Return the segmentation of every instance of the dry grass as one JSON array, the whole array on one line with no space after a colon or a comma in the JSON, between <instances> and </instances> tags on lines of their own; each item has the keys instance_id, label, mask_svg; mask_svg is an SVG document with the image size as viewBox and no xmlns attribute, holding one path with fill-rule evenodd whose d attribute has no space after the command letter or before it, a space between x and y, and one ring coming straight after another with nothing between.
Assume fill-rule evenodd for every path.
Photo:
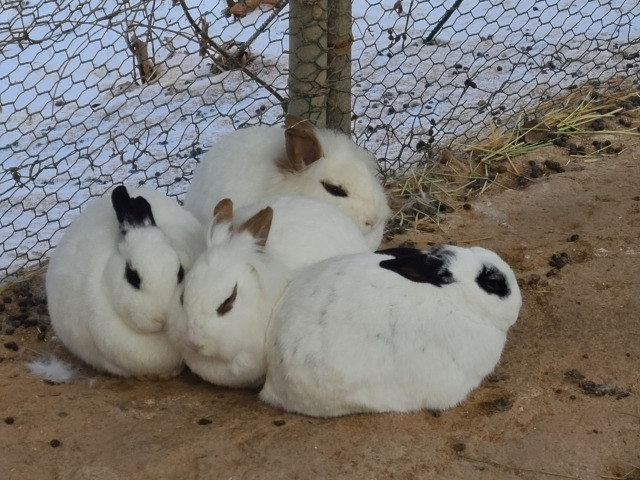
<instances>
[{"instance_id":1,"label":"dry grass","mask_svg":"<svg viewBox=\"0 0 640 480\"><path fill-rule=\"evenodd\" d=\"M461 154L455 155L450 150L444 150L439 159L391 181L388 190L394 215L388 232L393 234L408 230L427 230L440 227L443 215L462 205L472 196L481 194L494 185L505 188L516 179L528 174L519 169L514 161L516 157L539 150L553 144L569 149L569 154L595 158L619 153L607 146L597 147L591 153L571 151L570 139L586 135L617 134L640 136L637 125L640 121L625 121L626 127L611 120L630 117L640 117L640 91L604 93L589 86L572 92L560 103L556 101L542 104L534 111L524 113L517 121L513 130L499 129L492 123L489 138L474 145L461 145ZM615 130L607 128L615 124Z\"/></svg>"},{"instance_id":2,"label":"dry grass","mask_svg":"<svg viewBox=\"0 0 640 480\"><path fill-rule=\"evenodd\" d=\"M4 296L5 293L10 289L20 284L28 282L35 278L43 276L45 274L48 262L40 266L21 270L19 274L15 275L0 285L0 297Z\"/></svg>"}]
</instances>

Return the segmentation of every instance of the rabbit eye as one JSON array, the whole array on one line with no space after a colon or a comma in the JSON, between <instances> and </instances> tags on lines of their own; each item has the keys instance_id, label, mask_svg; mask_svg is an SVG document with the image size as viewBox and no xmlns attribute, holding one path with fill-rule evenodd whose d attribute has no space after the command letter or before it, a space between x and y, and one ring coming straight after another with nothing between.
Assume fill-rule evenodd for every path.
<instances>
[{"instance_id":1,"label":"rabbit eye","mask_svg":"<svg viewBox=\"0 0 640 480\"><path fill-rule=\"evenodd\" d=\"M510 294L510 289L504 274L495 267L491 265L483 265L483 267L476 279L476 282L480 288L489 294L497 295L500 298L507 298Z\"/></svg>"},{"instance_id":2,"label":"rabbit eye","mask_svg":"<svg viewBox=\"0 0 640 480\"><path fill-rule=\"evenodd\" d=\"M229 312L232 309L237 296L237 282L233 290L232 294L223 302L220 305L217 309L218 316L222 316Z\"/></svg>"},{"instance_id":3,"label":"rabbit eye","mask_svg":"<svg viewBox=\"0 0 640 480\"><path fill-rule=\"evenodd\" d=\"M340 197L347 197L348 195L347 191L342 187L341 186L332 184L326 181L321 182L326 191L333 196Z\"/></svg>"},{"instance_id":4,"label":"rabbit eye","mask_svg":"<svg viewBox=\"0 0 640 480\"><path fill-rule=\"evenodd\" d=\"M140 289L141 280L139 275L137 271L131 267L128 262L125 269L125 276L128 283L136 289Z\"/></svg>"},{"instance_id":5,"label":"rabbit eye","mask_svg":"<svg viewBox=\"0 0 640 480\"><path fill-rule=\"evenodd\" d=\"M183 281L185 273L184 270L183 266L181 265L178 272L177 277L178 283L180 283Z\"/></svg>"}]
</instances>

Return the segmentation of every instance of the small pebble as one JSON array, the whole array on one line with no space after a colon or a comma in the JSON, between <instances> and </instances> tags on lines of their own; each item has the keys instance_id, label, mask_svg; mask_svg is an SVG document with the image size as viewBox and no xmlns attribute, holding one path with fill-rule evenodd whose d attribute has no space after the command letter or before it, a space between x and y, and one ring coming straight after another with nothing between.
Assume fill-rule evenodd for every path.
<instances>
[{"instance_id":1,"label":"small pebble","mask_svg":"<svg viewBox=\"0 0 640 480\"><path fill-rule=\"evenodd\" d=\"M198 425L208 425L212 423L212 419L202 418L197 421Z\"/></svg>"},{"instance_id":2,"label":"small pebble","mask_svg":"<svg viewBox=\"0 0 640 480\"><path fill-rule=\"evenodd\" d=\"M59 440L55 439L54 439L50 441L50 446L54 448L60 447L61 443Z\"/></svg>"},{"instance_id":3,"label":"small pebble","mask_svg":"<svg viewBox=\"0 0 640 480\"><path fill-rule=\"evenodd\" d=\"M4 343L4 345L5 348L13 351L18 351L19 348L16 342L8 342Z\"/></svg>"},{"instance_id":4,"label":"small pebble","mask_svg":"<svg viewBox=\"0 0 640 480\"><path fill-rule=\"evenodd\" d=\"M14 418L12 417L6 417L4 420L6 424L10 425L14 423Z\"/></svg>"},{"instance_id":5,"label":"small pebble","mask_svg":"<svg viewBox=\"0 0 640 480\"><path fill-rule=\"evenodd\" d=\"M286 424L286 421L282 419L277 419L273 421L273 424L276 426L282 426Z\"/></svg>"}]
</instances>

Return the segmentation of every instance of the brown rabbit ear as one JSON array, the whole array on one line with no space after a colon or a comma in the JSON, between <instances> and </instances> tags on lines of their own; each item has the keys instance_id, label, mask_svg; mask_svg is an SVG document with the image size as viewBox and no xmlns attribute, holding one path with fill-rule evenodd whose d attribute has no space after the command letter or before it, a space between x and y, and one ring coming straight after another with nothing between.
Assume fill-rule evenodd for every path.
<instances>
[{"instance_id":1,"label":"brown rabbit ear","mask_svg":"<svg viewBox=\"0 0 640 480\"><path fill-rule=\"evenodd\" d=\"M218 202L218 203L214 208L213 214L214 216L214 222L216 225L225 222L233 220L233 204L232 199L226 198Z\"/></svg>"},{"instance_id":2,"label":"brown rabbit ear","mask_svg":"<svg viewBox=\"0 0 640 480\"><path fill-rule=\"evenodd\" d=\"M256 240L256 244L263 247L265 246L271 226L273 217L273 211L271 207L266 207L258 212L242 224L238 229L239 232L248 231Z\"/></svg>"},{"instance_id":3,"label":"brown rabbit ear","mask_svg":"<svg viewBox=\"0 0 640 480\"><path fill-rule=\"evenodd\" d=\"M287 115L285 118L285 134L287 161L287 170L294 172L300 171L304 169L309 165L321 158L323 154L318 140L315 134L313 127L309 121L293 115Z\"/></svg>"}]
</instances>

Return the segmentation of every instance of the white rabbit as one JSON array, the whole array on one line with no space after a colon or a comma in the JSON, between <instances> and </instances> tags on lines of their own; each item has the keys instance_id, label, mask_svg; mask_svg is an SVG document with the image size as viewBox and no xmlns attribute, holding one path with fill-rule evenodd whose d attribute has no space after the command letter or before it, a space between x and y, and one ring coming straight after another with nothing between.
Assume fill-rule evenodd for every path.
<instances>
[{"instance_id":1,"label":"white rabbit","mask_svg":"<svg viewBox=\"0 0 640 480\"><path fill-rule=\"evenodd\" d=\"M131 197L126 187L118 186L107 196L94 200L69 227L52 254L46 275L46 287L49 310L54 331L64 345L74 354L97 369L121 376L164 377L178 374L182 368L181 355L168 340L165 330L169 304L176 288L205 245L203 226L174 200L148 188L129 188L135 197Z\"/></svg>"},{"instance_id":2,"label":"white rabbit","mask_svg":"<svg viewBox=\"0 0 640 480\"><path fill-rule=\"evenodd\" d=\"M314 198L336 206L355 222L365 236L370 250L375 250L380 244L385 224L390 214L385 193L377 178L374 156L355 144L347 135L325 129L315 128L307 121L289 114L285 119L285 128L260 126L238 130L221 138L208 151L195 171L193 179L185 198L185 207L204 223L208 222L214 206L223 198L231 198L237 207L249 204L263 197L279 194L294 194Z\"/></svg>"},{"instance_id":3,"label":"white rabbit","mask_svg":"<svg viewBox=\"0 0 640 480\"><path fill-rule=\"evenodd\" d=\"M355 224L338 209L323 202L301 196L286 195L267 198L234 211L230 199L223 199L216 207L216 214L209 230L209 248L196 261L184 284L183 308L171 313L169 324L170 336L182 352L187 365L205 380L221 385L232 386L254 386L262 381L266 370L265 335L272 308L295 271L335 255L370 251L363 236ZM247 232L247 226L259 221L265 224L268 236L257 240ZM220 308L228 298L237 298L240 305L229 311Z\"/></svg>"},{"instance_id":4,"label":"white rabbit","mask_svg":"<svg viewBox=\"0 0 640 480\"><path fill-rule=\"evenodd\" d=\"M180 300L173 303L168 322L168 337L181 352L184 360L191 370L205 380L221 385L233 387L256 386L264 380L265 366L264 339L268 321L273 306L290 280L291 272L276 258L263 251L272 224L273 210L267 206L234 230L231 224L232 215L231 202L222 201L216 208L215 227L211 229L207 250L202 253L186 276L182 291L175 292Z\"/></svg>"},{"instance_id":5,"label":"white rabbit","mask_svg":"<svg viewBox=\"0 0 640 480\"><path fill-rule=\"evenodd\" d=\"M273 314L267 337L268 366L265 384L259 396L267 403L290 411L312 416L329 417L361 412L407 412L422 409L444 409L456 405L492 371L501 356L508 328L516 321L521 304L521 296L514 272L495 253L479 247L467 248L441 246L426 252L410 249L392 249L375 254L347 255L330 259L307 268L294 277Z\"/></svg>"}]
</instances>

